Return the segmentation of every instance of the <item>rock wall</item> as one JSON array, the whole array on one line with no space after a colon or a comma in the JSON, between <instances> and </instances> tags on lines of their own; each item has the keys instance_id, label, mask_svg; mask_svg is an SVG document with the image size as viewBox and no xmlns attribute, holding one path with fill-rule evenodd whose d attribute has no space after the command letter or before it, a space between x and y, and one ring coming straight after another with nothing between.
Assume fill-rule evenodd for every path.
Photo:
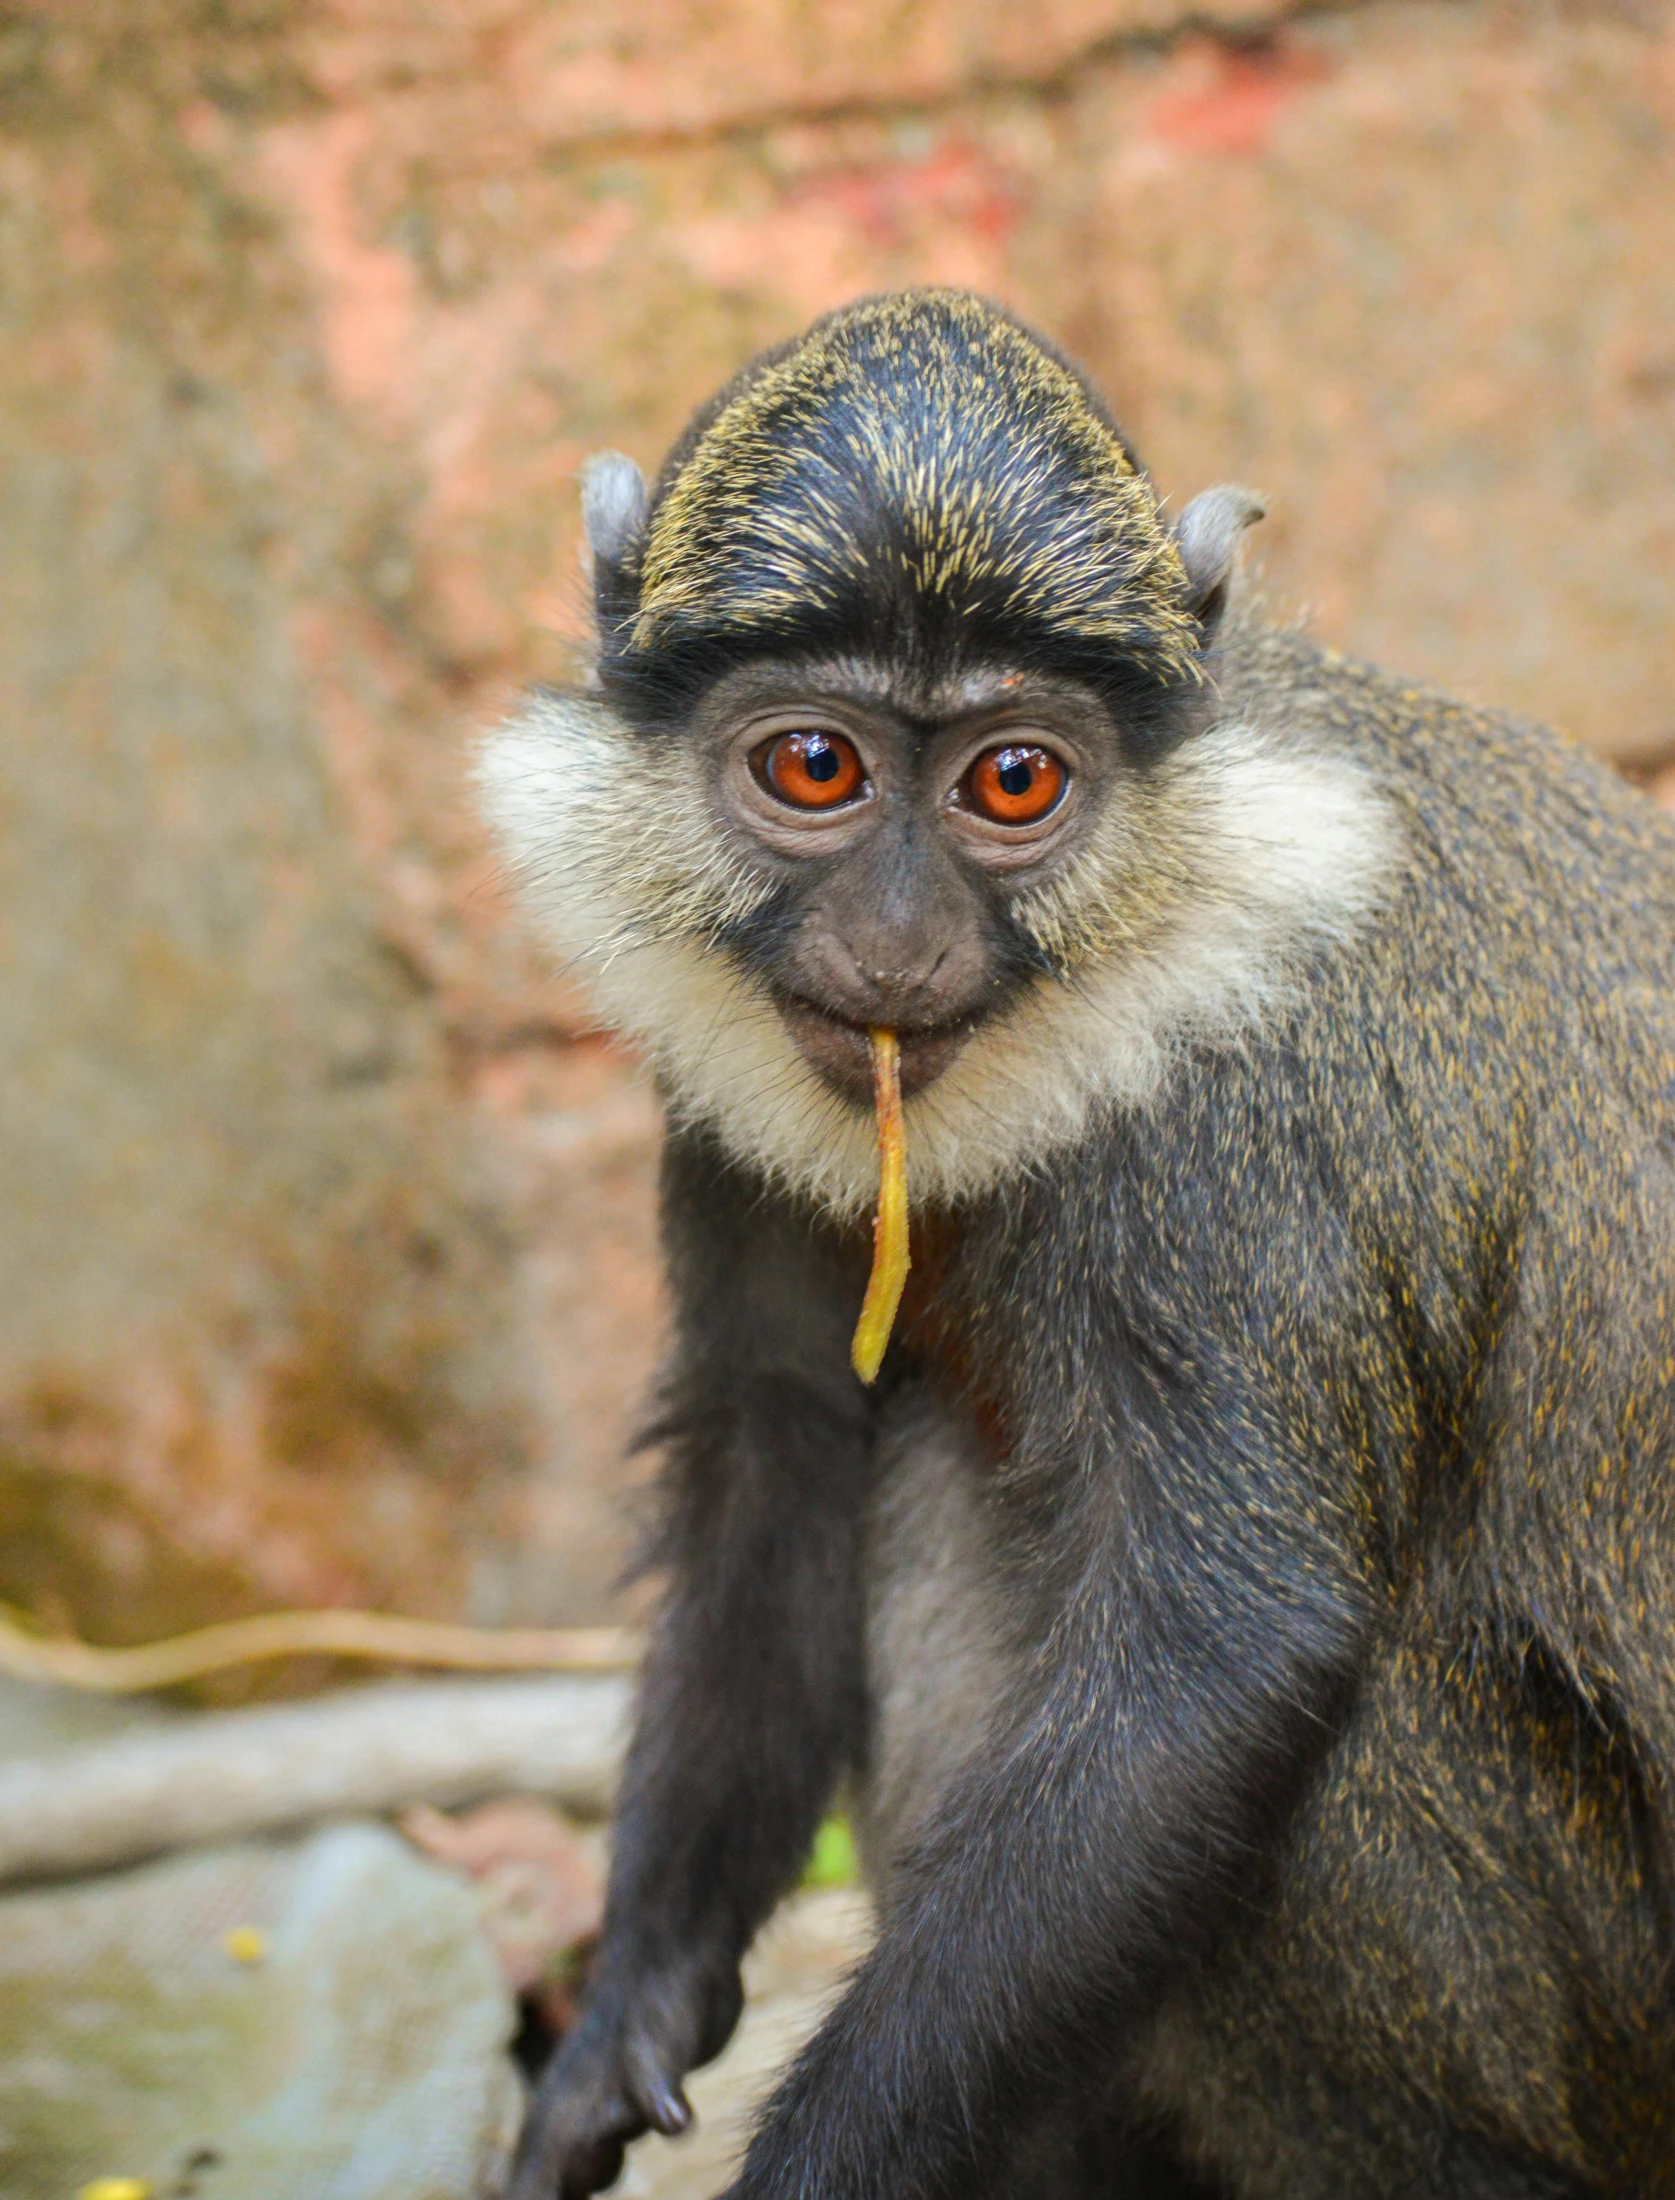
<instances>
[{"instance_id":1,"label":"rock wall","mask_svg":"<svg viewBox=\"0 0 1675 2200\"><path fill-rule=\"evenodd\" d=\"M0 1370L0 1595L114 1640L277 1601L351 1599L490 1620L601 1615L629 1532L620 1455L657 1338L650 1098L516 934L461 785L467 741L525 680L566 674L583 624L573 473L603 443L654 461L692 403L751 350L855 292L920 279L972 284L1008 299L1085 356L1171 496L1232 476L1271 496L1261 547L1271 593L1334 642L1557 722L1630 762L1675 746L1675 16L1664 6L1395 1L1288 13L1283 0L833 0L118 0L0 6Z\"/></svg>"}]
</instances>

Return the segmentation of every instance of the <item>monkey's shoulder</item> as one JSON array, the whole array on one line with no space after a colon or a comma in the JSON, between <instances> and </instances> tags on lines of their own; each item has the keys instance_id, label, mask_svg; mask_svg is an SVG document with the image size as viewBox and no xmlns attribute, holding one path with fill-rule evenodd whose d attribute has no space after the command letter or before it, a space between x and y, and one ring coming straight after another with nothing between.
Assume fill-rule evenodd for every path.
<instances>
[{"instance_id":1,"label":"monkey's shoulder","mask_svg":"<svg viewBox=\"0 0 1675 2200\"><path fill-rule=\"evenodd\" d=\"M1579 897L1631 885L1661 904L1648 912L1667 944L1675 911L1675 820L1600 758L1540 722L1474 705L1321 646L1288 629L1247 626L1230 638L1226 680L1232 705L1359 763L1371 773L1404 825L1410 866L1431 870L1441 890L1469 893L1475 880L1493 880L1520 909L1539 915L1559 904L1573 924L1588 915ZM1613 930L1626 912L1612 908L1606 916Z\"/></svg>"},{"instance_id":2,"label":"monkey's shoulder","mask_svg":"<svg viewBox=\"0 0 1675 2200\"><path fill-rule=\"evenodd\" d=\"M1244 629L1232 640L1227 689L1233 708L1360 768L1391 826L1393 853L1378 908L1350 948L1323 956L1309 995L1306 1041L1331 1052L1330 1034L1395 1050L1422 1083L1427 1062L1454 1078L1469 1055L1471 1083L1540 1066L1631 1081L1648 1068L1660 1090L1675 1032L1675 819L1598 758L1544 726L1454 700L1276 629Z\"/></svg>"}]
</instances>

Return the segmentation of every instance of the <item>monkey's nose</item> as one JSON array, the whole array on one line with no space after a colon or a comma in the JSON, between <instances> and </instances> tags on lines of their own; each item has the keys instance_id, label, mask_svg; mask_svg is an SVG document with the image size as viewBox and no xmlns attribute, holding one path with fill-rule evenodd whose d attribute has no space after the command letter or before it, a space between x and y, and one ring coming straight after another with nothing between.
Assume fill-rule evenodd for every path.
<instances>
[{"instance_id":1,"label":"monkey's nose","mask_svg":"<svg viewBox=\"0 0 1675 2200\"><path fill-rule=\"evenodd\" d=\"M887 960L872 957L862 968L864 977L884 1000L919 994L934 986L949 962L951 950L944 945L928 956L909 957Z\"/></svg>"},{"instance_id":2,"label":"monkey's nose","mask_svg":"<svg viewBox=\"0 0 1675 2200\"><path fill-rule=\"evenodd\" d=\"M895 950L875 944L850 948L847 955L859 984L857 1006L865 1005L867 1020L889 1024L942 1021L965 1004L954 1000L949 982L956 959L948 943L906 944Z\"/></svg>"},{"instance_id":3,"label":"monkey's nose","mask_svg":"<svg viewBox=\"0 0 1675 2200\"><path fill-rule=\"evenodd\" d=\"M960 943L939 927L931 937L884 927L853 928L833 926L809 927L800 938L790 967L784 972L788 990L817 1002L830 1014L862 1027L882 1024L908 1030L964 1021L984 1002L983 971L976 956L960 952Z\"/></svg>"}]
</instances>

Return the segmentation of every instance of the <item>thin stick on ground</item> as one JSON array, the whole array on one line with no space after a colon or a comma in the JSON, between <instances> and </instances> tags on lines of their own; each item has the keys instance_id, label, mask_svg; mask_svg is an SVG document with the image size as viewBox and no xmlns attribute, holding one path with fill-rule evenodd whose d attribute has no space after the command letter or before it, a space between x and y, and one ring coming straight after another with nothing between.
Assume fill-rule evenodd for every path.
<instances>
[{"instance_id":1,"label":"thin stick on ground","mask_svg":"<svg viewBox=\"0 0 1675 2200\"><path fill-rule=\"evenodd\" d=\"M338 1607L280 1611L210 1626L149 1644L122 1648L95 1647L74 1637L42 1636L0 1606L0 1671L18 1678L109 1694L128 1694L163 1688L244 1664L289 1656L324 1655L418 1667L484 1672L625 1670L637 1664L643 1641L637 1630L613 1627L491 1630Z\"/></svg>"}]
</instances>

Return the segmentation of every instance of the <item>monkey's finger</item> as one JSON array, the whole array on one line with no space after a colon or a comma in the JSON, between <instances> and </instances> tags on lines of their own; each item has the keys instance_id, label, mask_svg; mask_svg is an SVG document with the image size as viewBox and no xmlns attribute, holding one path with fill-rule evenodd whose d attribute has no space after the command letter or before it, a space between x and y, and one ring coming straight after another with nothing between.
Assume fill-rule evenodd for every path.
<instances>
[{"instance_id":1,"label":"monkey's finger","mask_svg":"<svg viewBox=\"0 0 1675 2200\"><path fill-rule=\"evenodd\" d=\"M582 2200L612 2182L620 2170L625 2144L645 2128L643 2116L618 2083L553 2084L550 2077L531 2105L521 2135L505 2200Z\"/></svg>"},{"instance_id":2,"label":"monkey's finger","mask_svg":"<svg viewBox=\"0 0 1675 2200\"><path fill-rule=\"evenodd\" d=\"M685 2132L693 2123L693 2111L683 2090L663 2072L650 2072L633 2089L636 2102L651 2127L666 2136L675 2137Z\"/></svg>"},{"instance_id":3,"label":"monkey's finger","mask_svg":"<svg viewBox=\"0 0 1675 2200\"><path fill-rule=\"evenodd\" d=\"M504 2200L586 2200L612 2183L621 2171L626 2141L614 2132L581 2134L563 2118L544 2124L537 2109L525 2131Z\"/></svg>"},{"instance_id":4,"label":"monkey's finger","mask_svg":"<svg viewBox=\"0 0 1675 2200\"><path fill-rule=\"evenodd\" d=\"M558 2200L586 2200L614 2183L621 2171L625 2149L623 2140L612 2138L597 2141L566 2163L558 2190ZM548 2200L553 2188L549 2184L531 2191L530 2200ZM511 2200L522 2200L521 2188L511 2196Z\"/></svg>"}]
</instances>

